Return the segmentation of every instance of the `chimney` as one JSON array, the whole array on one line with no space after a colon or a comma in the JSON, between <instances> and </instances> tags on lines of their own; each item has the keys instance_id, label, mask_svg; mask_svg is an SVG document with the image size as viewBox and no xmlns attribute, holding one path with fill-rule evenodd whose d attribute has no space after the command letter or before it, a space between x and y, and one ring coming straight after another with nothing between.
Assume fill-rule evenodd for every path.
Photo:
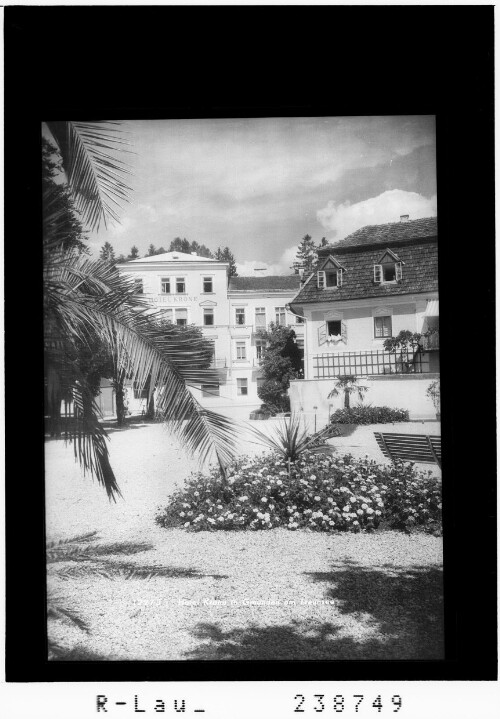
<instances>
[{"instance_id":1,"label":"chimney","mask_svg":"<svg viewBox=\"0 0 500 719\"><path fill-rule=\"evenodd\" d=\"M401 215L400 218L400 222L408 222L409 220L409 215L407 214L405 215Z\"/></svg>"}]
</instances>

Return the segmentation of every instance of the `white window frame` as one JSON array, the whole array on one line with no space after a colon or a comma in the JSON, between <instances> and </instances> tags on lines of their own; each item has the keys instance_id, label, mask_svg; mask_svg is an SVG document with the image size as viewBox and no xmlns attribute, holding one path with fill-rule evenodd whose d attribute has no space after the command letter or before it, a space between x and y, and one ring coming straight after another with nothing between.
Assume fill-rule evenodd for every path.
<instances>
[{"instance_id":1,"label":"white window frame","mask_svg":"<svg viewBox=\"0 0 500 719\"><path fill-rule=\"evenodd\" d=\"M169 277L161 277L160 282L160 288L161 294L172 294L171 289L171 278ZM164 288L168 283L168 290L167 292Z\"/></svg>"},{"instance_id":2,"label":"white window frame","mask_svg":"<svg viewBox=\"0 0 500 719\"><path fill-rule=\"evenodd\" d=\"M214 277L212 276L203 276L202 279L202 294L214 294L214 288L213 290L214 282ZM205 284L206 282L210 282L211 289L210 290L206 290L205 288Z\"/></svg>"},{"instance_id":3,"label":"white window frame","mask_svg":"<svg viewBox=\"0 0 500 719\"><path fill-rule=\"evenodd\" d=\"M275 317L277 326L278 325L285 326L286 324L286 309L284 306L274 307L275 313ZM284 318L284 322L279 322L281 321L277 318L282 315L283 315Z\"/></svg>"},{"instance_id":4,"label":"white window frame","mask_svg":"<svg viewBox=\"0 0 500 719\"><path fill-rule=\"evenodd\" d=\"M186 280L185 276L175 277L175 282L176 294L186 294ZM180 292L178 289L178 285L182 282L184 289Z\"/></svg>"},{"instance_id":5,"label":"white window frame","mask_svg":"<svg viewBox=\"0 0 500 719\"><path fill-rule=\"evenodd\" d=\"M213 308L203 308L203 326L215 326L215 313ZM212 318L212 322L206 322L206 317L210 317Z\"/></svg>"},{"instance_id":6,"label":"white window frame","mask_svg":"<svg viewBox=\"0 0 500 719\"><path fill-rule=\"evenodd\" d=\"M256 353L256 357L257 361L261 362L262 360L262 355L263 349L265 346L265 340L260 339L256 339L255 342ZM260 349L260 354L259 352Z\"/></svg>"},{"instance_id":7,"label":"white window frame","mask_svg":"<svg viewBox=\"0 0 500 719\"><path fill-rule=\"evenodd\" d=\"M317 285L318 289L326 290L327 289L332 289L340 287L343 285L343 271L342 267L337 269L322 270L317 272ZM335 277L336 279L335 284L328 284L328 277Z\"/></svg>"},{"instance_id":8,"label":"white window frame","mask_svg":"<svg viewBox=\"0 0 500 719\"><path fill-rule=\"evenodd\" d=\"M392 314L375 314L373 317L373 336L375 340L384 340L389 338L393 336L392 319ZM385 321L382 324L382 334L377 335L377 320L386 320L389 319L390 325L390 334L384 334Z\"/></svg>"},{"instance_id":9,"label":"white window frame","mask_svg":"<svg viewBox=\"0 0 500 719\"><path fill-rule=\"evenodd\" d=\"M134 278L134 292L137 294L144 294L144 282L143 278Z\"/></svg>"},{"instance_id":10,"label":"white window frame","mask_svg":"<svg viewBox=\"0 0 500 719\"><path fill-rule=\"evenodd\" d=\"M246 323L246 316L245 307L235 307L235 325L240 326L244 326ZM238 322L238 315L242 315L243 319L243 322Z\"/></svg>"},{"instance_id":11,"label":"white window frame","mask_svg":"<svg viewBox=\"0 0 500 719\"><path fill-rule=\"evenodd\" d=\"M187 326L189 318L188 308L175 308L175 324L179 326ZM177 316L178 312L185 312L186 317L179 317ZM179 319L184 321L180 323Z\"/></svg>"},{"instance_id":12,"label":"white window frame","mask_svg":"<svg viewBox=\"0 0 500 719\"><path fill-rule=\"evenodd\" d=\"M377 284L396 284L402 281L403 276L402 273L402 261L395 261L393 262L378 263L373 265L373 281ZM386 268L390 268L388 267L394 268L394 279L388 281L385 277Z\"/></svg>"},{"instance_id":13,"label":"white window frame","mask_svg":"<svg viewBox=\"0 0 500 719\"><path fill-rule=\"evenodd\" d=\"M258 328L265 328L267 323L266 314L266 308L264 307L256 307L255 310L255 327ZM256 321L258 316L260 317L264 317L264 322L260 324Z\"/></svg>"},{"instance_id":14,"label":"white window frame","mask_svg":"<svg viewBox=\"0 0 500 719\"><path fill-rule=\"evenodd\" d=\"M236 360L239 361L246 361L247 359L247 352L246 341L242 340L238 341L236 341ZM239 356L240 352L243 356Z\"/></svg>"},{"instance_id":15,"label":"white window frame","mask_svg":"<svg viewBox=\"0 0 500 719\"><path fill-rule=\"evenodd\" d=\"M240 396L248 396L248 378L236 378L237 386L237 395Z\"/></svg>"},{"instance_id":16,"label":"white window frame","mask_svg":"<svg viewBox=\"0 0 500 719\"><path fill-rule=\"evenodd\" d=\"M342 320L340 319L329 319L327 320L326 321L327 333L327 337L338 336L336 335L341 336L342 334ZM338 323L339 327L339 332L335 333L330 333L329 328L330 323L332 323L334 322Z\"/></svg>"}]
</instances>

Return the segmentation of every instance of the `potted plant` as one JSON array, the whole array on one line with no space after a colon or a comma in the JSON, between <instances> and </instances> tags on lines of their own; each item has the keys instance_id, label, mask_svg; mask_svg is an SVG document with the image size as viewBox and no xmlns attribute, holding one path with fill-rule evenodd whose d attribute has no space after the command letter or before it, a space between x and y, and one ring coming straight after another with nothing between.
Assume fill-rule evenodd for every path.
<instances>
[{"instance_id":1,"label":"potted plant","mask_svg":"<svg viewBox=\"0 0 500 719\"><path fill-rule=\"evenodd\" d=\"M440 381L439 379L432 382L428 387L426 392L427 396L431 399L434 405L436 412L436 419L440 420L441 416L440 409Z\"/></svg>"}]
</instances>

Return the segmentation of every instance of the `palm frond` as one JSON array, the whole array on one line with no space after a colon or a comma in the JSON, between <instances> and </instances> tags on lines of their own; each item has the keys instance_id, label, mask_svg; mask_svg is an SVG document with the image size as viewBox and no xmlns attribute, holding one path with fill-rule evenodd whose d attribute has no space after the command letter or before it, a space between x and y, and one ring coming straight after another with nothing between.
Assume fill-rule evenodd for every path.
<instances>
[{"instance_id":1,"label":"palm frond","mask_svg":"<svg viewBox=\"0 0 500 719\"><path fill-rule=\"evenodd\" d=\"M128 164L123 158L130 151L128 142L118 123L110 122L46 122L60 150L69 185L73 195L76 208L81 213L83 221L91 230L98 229L102 221L106 227L109 221L119 222L118 211L128 199L131 189L125 180L131 174Z\"/></svg>"},{"instance_id":2,"label":"palm frond","mask_svg":"<svg viewBox=\"0 0 500 719\"><path fill-rule=\"evenodd\" d=\"M183 336L160 327L154 322L149 307L138 299L131 282L120 276L116 268L105 262L60 251L45 271L45 297L46 325L49 330L46 343L47 356L53 365L59 359L56 375L62 376L65 363L70 366L69 377L74 368L71 364L71 346L77 341L84 343L96 332L111 354L117 371L124 374L140 391L147 386L151 393L156 386L156 404L158 413L184 443L189 452L198 454L200 462L207 461L213 452L223 471L236 453L238 427L232 420L202 408L189 390L187 384L201 384L217 381L217 370L200 369L200 359L206 355L205 339ZM83 466L105 486L110 498L118 491L109 463L104 431L99 423L95 404L90 400L84 379L76 373L69 382L74 398L76 421L70 428L70 440L74 442L76 456Z\"/></svg>"}]
</instances>

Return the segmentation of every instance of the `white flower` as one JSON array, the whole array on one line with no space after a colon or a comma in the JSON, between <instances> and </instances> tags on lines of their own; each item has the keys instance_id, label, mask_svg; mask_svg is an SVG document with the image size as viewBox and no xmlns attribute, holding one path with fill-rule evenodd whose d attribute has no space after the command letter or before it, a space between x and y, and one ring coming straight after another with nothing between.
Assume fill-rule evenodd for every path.
<instances>
[{"instance_id":1,"label":"white flower","mask_svg":"<svg viewBox=\"0 0 500 719\"><path fill-rule=\"evenodd\" d=\"M349 512L350 510L350 505L347 505L343 507L342 511L345 512Z\"/></svg>"},{"instance_id":2,"label":"white flower","mask_svg":"<svg viewBox=\"0 0 500 719\"><path fill-rule=\"evenodd\" d=\"M365 503L364 503L361 505L362 509L368 509L368 505Z\"/></svg>"},{"instance_id":3,"label":"white flower","mask_svg":"<svg viewBox=\"0 0 500 719\"><path fill-rule=\"evenodd\" d=\"M358 521L354 521L353 524L354 525L359 525L359 522Z\"/></svg>"},{"instance_id":4,"label":"white flower","mask_svg":"<svg viewBox=\"0 0 500 719\"><path fill-rule=\"evenodd\" d=\"M266 502L268 501L267 497L262 497L261 500L262 502Z\"/></svg>"},{"instance_id":5,"label":"white flower","mask_svg":"<svg viewBox=\"0 0 500 719\"><path fill-rule=\"evenodd\" d=\"M223 506L219 504L218 506L217 504L217 508L221 510L222 508L223 510Z\"/></svg>"},{"instance_id":6,"label":"white flower","mask_svg":"<svg viewBox=\"0 0 500 719\"><path fill-rule=\"evenodd\" d=\"M333 498L330 497L326 500L330 503L333 504L334 502Z\"/></svg>"},{"instance_id":7,"label":"white flower","mask_svg":"<svg viewBox=\"0 0 500 719\"><path fill-rule=\"evenodd\" d=\"M224 521L222 516L220 516L216 519L218 519L218 521Z\"/></svg>"},{"instance_id":8,"label":"white flower","mask_svg":"<svg viewBox=\"0 0 500 719\"><path fill-rule=\"evenodd\" d=\"M332 520L330 520L329 523L330 526L334 526L335 524L336 523Z\"/></svg>"},{"instance_id":9,"label":"white flower","mask_svg":"<svg viewBox=\"0 0 500 719\"><path fill-rule=\"evenodd\" d=\"M215 520L213 518L208 518L208 522L213 523L211 524L215 523Z\"/></svg>"},{"instance_id":10,"label":"white flower","mask_svg":"<svg viewBox=\"0 0 500 719\"><path fill-rule=\"evenodd\" d=\"M248 500L248 496L242 496L238 498L240 501L244 501Z\"/></svg>"},{"instance_id":11,"label":"white flower","mask_svg":"<svg viewBox=\"0 0 500 719\"><path fill-rule=\"evenodd\" d=\"M184 525L184 527L186 527L190 526L190 522L186 522Z\"/></svg>"},{"instance_id":12,"label":"white flower","mask_svg":"<svg viewBox=\"0 0 500 719\"><path fill-rule=\"evenodd\" d=\"M311 476L310 474L310 479L313 480L314 480L316 479L316 475L312 474Z\"/></svg>"},{"instance_id":13,"label":"white flower","mask_svg":"<svg viewBox=\"0 0 500 719\"><path fill-rule=\"evenodd\" d=\"M195 491L194 494L195 496L199 496L199 492L197 491Z\"/></svg>"},{"instance_id":14,"label":"white flower","mask_svg":"<svg viewBox=\"0 0 500 719\"><path fill-rule=\"evenodd\" d=\"M277 485L281 485L283 484L282 480L279 480L279 478L276 482Z\"/></svg>"},{"instance_id":15,"label":"white flower","mask_svg":"<svg viewBox=\"0 0 500 719\"><path fill-rule=\"evenodd\" d=\"M315 496L314 499L316 501L320 501L321 499L321 497L319 496Z\"/></svg>"},{"instance_id":16,"label":"white flower","mask_svg":"<svg viewBox=\"0 0 500 719\"><path fill-rule=\"evenodd\" d=\"M185 516L185 512L183 511L182 510L179 514L179 516L183 517Z\"/></svg>"},{"instance_id":17,"label":"white flower","mask_svg":"<svg viewBox=\"0 0 500 719\"><path fill-rule=\"evenodd\" d=\"M372 514L374 510L371 508L367 508L367 514Z\"/></svg>"},{"instance_id":18,"label":"white flower","mask_svg":"<svg viewBox=\"0 0 500 719\"><path fill-rule=\"evenodd\" d=\"M190 504L186 503L183 503L182 505L183 507L188 509L190 508Z\"/></svg>"},{"instance_id":19,"label":"white flower","mask_svg":"<svg viewBox=\"0 0 500 719\"><path fill-rule=\"evenodd\" d=\"M381 511L379 510L375 510L375 514L379 516L381 515Z\"/></svg>"},{"instance_id":20,"label":"white flower","mask_svg":"<svg viewBox=\"0 0 500 719\"><path fill-rule=\"evenodd\" d=\"M358 509L357 512L358 515L362 515L364 513L362 509Z\"/></svg>"}]
</instances>

